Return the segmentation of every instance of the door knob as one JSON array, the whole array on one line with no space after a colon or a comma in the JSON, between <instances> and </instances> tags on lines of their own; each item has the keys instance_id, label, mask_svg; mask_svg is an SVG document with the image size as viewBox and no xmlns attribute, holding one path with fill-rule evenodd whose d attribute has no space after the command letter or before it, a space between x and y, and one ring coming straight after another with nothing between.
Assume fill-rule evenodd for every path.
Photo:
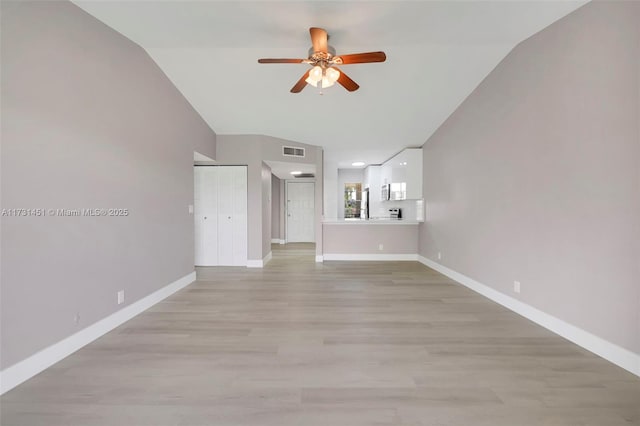
<instances>
[{"instance_id":1,"label":"door knob","mask_svg":"<svg viewBox=\"0 0 640 426\"><path fill-rule=\"evenodd\" d=\"M204 217L205 221L207 218L208 217Z\"/></svg>"}]
</instances>

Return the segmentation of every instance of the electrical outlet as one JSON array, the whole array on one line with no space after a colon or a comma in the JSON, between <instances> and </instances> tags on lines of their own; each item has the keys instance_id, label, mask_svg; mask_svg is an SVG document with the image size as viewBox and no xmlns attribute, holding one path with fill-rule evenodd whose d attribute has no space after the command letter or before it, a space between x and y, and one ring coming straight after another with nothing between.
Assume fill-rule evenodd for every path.
<instances>
[{"instance_id":1,"label":"electrical outlet","mask_svg":"<svg viewBox=\"0 0 640 426\"><path fill-rule=\"evenodd\" d=\"M117 304L121 304L124 303L125 297L125 295L124 290L121 290L117 292Z\"/></svg>"},{"instance_id":2,"label":"electrical outlet","mask_svg":"<svg viewBox=\"0 0 640 426\"><path fill-rule=\"evenodd\" d=\"M383 245L381 242L378 246L379 251L382 251L383 249Z\"/></svg>"},{"instance_id":3,"label":"electrical outlet","mask_svg":"<svg viewBox=\"0 0 640 426\"><path fill-rule=\"evenodd\" d=\"M520 293L521 291L521 283L518 281L514 281L514 285L513 288L515 293Z\"/></svg>"},{"instance_id":4,"label":"electrical outlet","mask_svg":"<svg viewBox=\"0 0 640 426\"><path fill-rule=\"evenodd\" d=\"M77 312L74 316L74 324L79 324L80 320L80 314Z\"/></svg>"},{"instance_id":5,"label":"electrical outlet","mask_svg":"<svg viewBox=\"0 0 640 426\"><path fill-rule=\"evenodd\" d=\"M189 214L193 214L194 212L194 206L190 204L189 206L188 204L188 210Z\"/></svg>"},{"instance_id":6,"label":"electrical outlet","mask_svg":"<svg viewBox=\"0 0 640 426\"><path fill-rule=\"evenodd\" d=\"M441 257L441 252L438 252L437 255L438 260L441 260L442 256Z\"/></svg>"}]
</instances>

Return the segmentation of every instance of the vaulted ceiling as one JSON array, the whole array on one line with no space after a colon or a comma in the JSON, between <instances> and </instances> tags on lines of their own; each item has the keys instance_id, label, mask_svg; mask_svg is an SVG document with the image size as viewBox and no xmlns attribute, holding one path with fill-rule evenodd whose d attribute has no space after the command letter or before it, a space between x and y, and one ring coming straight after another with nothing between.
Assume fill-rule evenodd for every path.
<instances>
[{"instance_id":1,"label":"vaulted ceiling","mask_svg":"<svg viewBox=\"0 0 640 426\"><path fill-rule=\"evenodd\" d=\"M405 147L422 145L482 80L517 44L582 5L587 1L289 1L154 1L76 0L74 3L143 47L201 115L218 134L262 134L322 146L326 162L347 168L355 160L370 164L380 163ZM351 93L336 85L320 96L317 89L308 86L298 95L288 91L307 69L305 64L258 65L257 59L267 57L306 58L310 43L308 28L313 26L325 28L330 36L329 43L341 54L383 50L388 55L385 63L346 65L341 68L362 87Z\"/></svg>"}]
</instances>

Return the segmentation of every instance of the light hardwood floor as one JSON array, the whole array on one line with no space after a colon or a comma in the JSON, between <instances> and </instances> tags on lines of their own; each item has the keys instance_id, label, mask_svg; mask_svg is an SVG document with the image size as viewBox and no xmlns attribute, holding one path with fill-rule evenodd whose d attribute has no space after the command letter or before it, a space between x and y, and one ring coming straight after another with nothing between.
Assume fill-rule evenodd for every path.
<instances>
[{"instance_id":1,"label":"light hardwood floor","mask_svg":"<svg viewBox=\"0 0 640 426\"><path fill-rule=\"evenodd\" d=\"M483 425L492 426L587 425L608 426L640 424L640 379L415 262L314 262L312 247L274 247L274 258L264 269L228 268L199 268L198 281L0 398L1 425L301 425L343 426L352 425Z\"/></svg>"}]
</instances>

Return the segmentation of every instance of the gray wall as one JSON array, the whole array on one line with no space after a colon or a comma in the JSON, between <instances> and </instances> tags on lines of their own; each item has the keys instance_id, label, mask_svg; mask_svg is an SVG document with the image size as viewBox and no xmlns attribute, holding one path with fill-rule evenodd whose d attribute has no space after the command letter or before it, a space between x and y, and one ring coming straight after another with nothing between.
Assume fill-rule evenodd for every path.
<instances>
[{"instance_id":1,"label":"gray wall","mask_svg":"<svg viewBox=\"0 0 640 426\"><path fill-rule=\"evenodd\" d=\"M271 168L262 161L262 177L261 175L262 183L262 252L265 256L271 252L271 247L272 205L271 182Z\"/></svg>"},{"instance_id":2,"label":"gray wall","mask_svg":"<svg viewBox=\"0 0 640 426\"><path fill-rule=\"evenodd\" d=\"M588 4L517 46L424 145L424 189L428 221L420 229L420 254L539 309L636 353L640 353L640 156L639 112L640 4L636 2L597 2ZM522 294L513 294L513 280L522 282ZM437 251L442 252L442 260L437 260Z\"/></svg>"},{"instance_id":3,"label":"gray wall","mask_svg":"<svg viewBox=\"0 0 640 426\"><path fill-rule=\"evenodd\" d=\"M272 213L271 238L281 240L280 233L280 211L281 213L280 206L281 201L280 190L280 179L272 174L271 179L272 191L271 189L272 197Z\"/></svg>"},{"instance_id":4,"label":"gray wall","mask_svg":"<svg viewBox=\"0 0 640 426\"><path fill-rule=\"evenodd\" d=\"M324 177L323 184L325 188L327 188L323 195L323 205L324 203L323 214L325 220L333 220L337 218L339 209L343 209L343 203L341 203L342 198L338 193L338 163L336 162L327 161L323 165L323 171Z\"/></svg>"},{"instance_id":5,"label":"gray wall","mask_svg":"<svg viewBox=\"0 0 640 426\"><path fill-rule=\"evenodd\" d=\"M2 217L1 286L1 368L6 368L193 271L193 217L188 212L188 205L193 203L193 150L214 158L216 136L141 48L68 2L41 2L1 2L2 144L1 172L2 208L127 208L131 214L125 217ZM125 289L126 305L116 305L116 292ZM76 314L81 315L78 325L73 321Z\"/></svg>"}]
</instances>

